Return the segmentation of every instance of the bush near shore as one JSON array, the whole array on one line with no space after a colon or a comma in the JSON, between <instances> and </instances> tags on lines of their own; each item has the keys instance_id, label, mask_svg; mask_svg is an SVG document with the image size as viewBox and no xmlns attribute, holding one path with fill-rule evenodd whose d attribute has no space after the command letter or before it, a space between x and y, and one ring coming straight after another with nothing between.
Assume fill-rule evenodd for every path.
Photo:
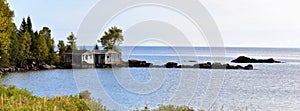
<instances>
[{"instance_id":1,"label":"bush near shore","mask_svg":"<svg viewBox=\"0 0 300 111\"><path fill-rule=\"evenodd\" d=\"M102 111L107 111L107 109L103 106L92 100L85 100L85 98L81 98L79 95L63 96L58 96L50 98L45 97L41 97L35 96L30 92L25 89L19 89L14 86L10 86L6 88L4 86L0 85L0 110L3 111L15 111L19 110L30 111L34 110L35 111L83 111L87 111L91 110L91 107L93 110ZM87 103L88 105L85 104Z\"/></svg>"}]
</instances>

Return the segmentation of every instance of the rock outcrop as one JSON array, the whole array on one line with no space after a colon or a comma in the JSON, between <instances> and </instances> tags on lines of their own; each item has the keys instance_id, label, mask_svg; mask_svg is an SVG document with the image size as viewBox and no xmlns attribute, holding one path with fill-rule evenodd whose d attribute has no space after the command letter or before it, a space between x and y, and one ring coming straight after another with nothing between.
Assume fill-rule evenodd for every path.
<instances>
[{"instance_id":1,"label":"rock outcrop","mask_svg":"<svg viewBox=\"0 0 300 111\"><path fill-rule=\"evenodd\" d=\"M149 63L145 62L147 61L132 60L128 60L128 66L131 67L149 67L153 64Z\"/></svg>"},{"instance_id":2,"label":"rock outcrop","mask_svg":"<svg viewBox=\"0 0 300 111\"><path fill-rule=\"evenodd\" d=\"M280 61L276 61L272 58L266 59L255 59L243 56L241 56L236 59L231 61L231 62L238 63L282 63Z\"/></svg>"},{"instance_id":3,"label":"rock outcrop","mask_svg":"<svg viewBox=\"0 0 300 111\"><path fill-rule=\"evenodd\" d=\"M178 63L173 62L169 62L165 64L165 67L168 68L178 68Z\"/></svg>"}]
</instances>

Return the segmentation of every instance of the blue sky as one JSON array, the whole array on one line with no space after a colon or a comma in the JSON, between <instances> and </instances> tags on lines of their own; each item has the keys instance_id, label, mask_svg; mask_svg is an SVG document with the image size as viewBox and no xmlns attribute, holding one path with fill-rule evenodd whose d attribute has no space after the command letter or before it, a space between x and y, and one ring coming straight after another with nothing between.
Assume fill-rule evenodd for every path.
<instances>
[{"instance_id":1,"label":"blue sky","mask_svg":"<svg viewBox=\"0 0 300 111\"><path fill-rule=\"evenodd\" d=\"M300 9L300 2L296 0L199 0L207 9L214 19L220 30L225 46L232 47L293 47L300 48L300 13L298 12ZM15 16L14 20L18 27L23 17L31 16L35 30L39 30L44 26L49 26L52 30L52 35L56 41L63 40L72 32L76 34L84 18L92 8L99 0L63 0L59 1L39 0L8 0L10 6L15 12ZM128 12L119 17L117 20L113 21L112 25L118 25L126 31L127 27L126 23L138 16L131 15L133 13ZM161 14L157 16L174 22L178 21L180 23L180 17L175 15L171 17L167 14ZM139 14L141 19L144 12L156 14L155 10L146 8L138 11L131 11ZM192 40L192 45L197 46L208 46L202 39L197 40L196 42ZM146 43L143 45L162 45L158 43L153 43ZM124 42L124 45L134 44L129 40ZM177 43L181 46L181 41L178 39ZM189 36L191 39L195 36ZM93 38L99 38L100 36Z\"/></svg>"}]
</instances>

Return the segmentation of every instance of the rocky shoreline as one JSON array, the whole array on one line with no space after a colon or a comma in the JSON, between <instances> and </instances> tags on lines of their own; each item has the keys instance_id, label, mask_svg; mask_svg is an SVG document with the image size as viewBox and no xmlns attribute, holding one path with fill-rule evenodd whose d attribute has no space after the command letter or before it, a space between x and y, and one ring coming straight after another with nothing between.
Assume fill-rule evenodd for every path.
<instances>
[{"instance_id":1,"label":"rocky shoreline","mask_svg":"<svg viewBox=\"0 0 300 111\"><path fill-rule=\"evenodd\" d=\"M134 67L139 68L137 67L152 68L190 68L209 69L234 69L249 70L253 70L254 68L255 67L251 64L249 64L245 66L238 65L222 64L218 62L212 62L214 63L209 62L205 63L199 63L192 65L181 65L175 62L167 62L166 64L162 65L154 65L145 61L137 60L129 60L126 62L122 62L121 64L111 65L102 65L99 67L96 68L102 68L121 67L127 67L131 68ZM3 68L0 67L0 74L10 73L17 72L36 71L41 70L62 69L72 69L72 67L68 66L57 66L53 65L43 64L44 65L35 66L34 68L33 64L31 67L27 66L26 68L19 68L14 66ZM235 59L230 62L237 63L282 63L284 62L274 60L273 58L267 59L255 59L243 56L241 56L236 59Z\"/></svg>"},{"instance_id":2,"label":"rocky shoreline","mask_svg":"<svg viewBox=\"0 0 300 111\"><path fill-rule=\"evenodd\" d=\"M5 67L0 67L0 74L3 74L17 72L22 72L31 71L46 70L55 69L62 68L63 70L63 67L56 67L55 65L51 65L46 64L38 66L33 66L33 65L30 67L28 66L24 68L20 68L15 66Z\"/></svg>"}]
</instances>

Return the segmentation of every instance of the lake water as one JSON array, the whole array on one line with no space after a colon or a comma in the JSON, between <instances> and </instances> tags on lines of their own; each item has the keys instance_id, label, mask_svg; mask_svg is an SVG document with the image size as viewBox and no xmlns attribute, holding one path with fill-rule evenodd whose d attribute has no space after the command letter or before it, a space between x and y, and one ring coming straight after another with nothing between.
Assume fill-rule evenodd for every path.
<instances>
[{"instance_id":1,"label":"lake water","mask_svg":"<svg viewBox=\"0 0 300 111\"><path fill-rule=\"evenodd\" d=\"M25 88L33 92L34 95L43 96L50 96L77 94L83 90L90 90L94 99L101 98L104 105L111 109L118 109L121 107L131 109L141 108L146 105L154 107L160 104L167 104L188 105L194 108L207 108L207 104L212 105L218 109L232 110L246 108L253 110L300 110L300 49L261 48L225 48L225 57L212 54L211 48L201 47L194 48L190 47L178 47L174 48L168 47L122 47L123 56L123 60L134 59L145 60L154 64L161 65L169 61L173 61L182 64L194 64L198 62L202 63L217 60L225 60L221 63L230 63L230 60L234 59L241 55L257 58L273 58L277 60L285 62L276 64L253 64L256 70L220 70L198 69L176 69L154 68L124 68L102 69L90 69L58 70L40 71L21 73L14 73L8 74L0 79L0 83L6 85L15 85L20 88Z\"/></svg>"}]
</instances>

